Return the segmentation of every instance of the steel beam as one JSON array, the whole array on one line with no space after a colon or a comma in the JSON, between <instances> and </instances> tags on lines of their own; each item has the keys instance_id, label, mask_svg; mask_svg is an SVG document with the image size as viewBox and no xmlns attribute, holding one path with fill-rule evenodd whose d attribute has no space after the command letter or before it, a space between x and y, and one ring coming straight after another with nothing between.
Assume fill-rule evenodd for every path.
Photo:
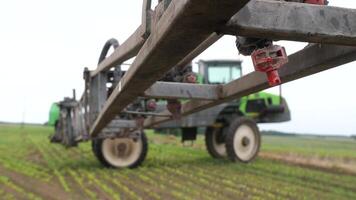
<instances>
[{"instance_id":1,"label":"steel beam","mask_svg":"<svg viewBox=\"0 0 356 200\"><path fill-rule=\"evenodd\" d=\"M162 115L161 113L149 112L132 111L131 111L123 111L120 113L131 114L135 115L148 116L153 116L168 117L172 117L172 115L171 114L167 115Z\"/></svg>"},{"instance_id":2,"label":"steel beam","mask_svg":"<svg viewBox=\"0 0 356 200\"><path fill-rule=\"evenodd\" d=\"M203 52L207 49L213 44L219 40L223 35L222 34L218 34L214 32L208 37L197 47L185 57L176 65L174 66L177 67L177 68L187 66L192 60Z\"/></svg>"},{"instance_id":3,"label":"steel beam","mask_svg":"<svg viewBox=\"0 0 356 200\"><path fill-rule=\"evenodd\" d=\"M136 128L138 127L136 121L134 120L128 120L117 119L113 120L105 127L109 129L122 128Z\"/></svg>"},{"instance_id":4,"label":"steel beam","mask_svg":"<svg viewBox=\"0 0 356 200\"><path fill-rule=\"evenodd\" d=\"M196 84L181 83L167 82L157 82L144 92L144 96L150 98L173 99L186 99L209 100L218 100L222 89L221 85Z\"/></svg>"},{"instance_id":5,"label":"steel beam","mask_svg":"<svg viewBox=\"0 0 356 200\"><path fill-rule=\"evenodd\" d=\"M102 111L93 125L90 132L92 136L96 136L100 131L108 123L121 111L129 104L164 75L168 71L188 55L214 32L222 26L226 24L229 19L249 2L249 0L234 0L214 1L188 0L173 0L156 25L152 26L151 34L139 52L134 62L109 98ZM102 66L109 66L108 63Z\"/></svg>"},{"instance_id":6,"label":"steel beam","mask_svg":"<svg viewBox=\"0 0 356 200\"><path fill-rule=\"evenodd\" d=\"M283 83L289 82L294 80L324 71L356 60L356 47L339 46L329 45L311 45L289 57L289 63L278 70ZM253 72L223 86L222 98L215 101L202 101L192 100L182 105L182 115L185 116L217 105L226 102L269 88L270 88L265 74L260 72ZM160 123L172 120L171 118L165 117L150 117L145 120L144 127L150 127ZM170 112L165 111L161 114L166 114Z\"/></svg>"},{"instance_id":7,"label":"steel beam","mask_svg":"<svg viewBox=\"0 0 356 200\"><path fill-rule=\"evenodd\" d=\"M305 42L331 44L352 46L356 46L356 10L344 8L297 3L278 1L255 0L251 2L234 16L220 32L227 34L263 38L269 37L269 39L280 40L305 41Z\"/></svg>"}]
</instances>

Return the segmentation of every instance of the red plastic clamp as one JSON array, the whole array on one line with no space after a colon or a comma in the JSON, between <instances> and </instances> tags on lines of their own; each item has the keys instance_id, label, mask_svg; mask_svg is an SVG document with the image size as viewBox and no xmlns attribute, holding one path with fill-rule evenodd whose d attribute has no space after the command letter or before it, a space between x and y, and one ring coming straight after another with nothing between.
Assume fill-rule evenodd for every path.
<instances>
[{"instance_id":1,"label":"red plastic clamp","mask_svg":"<svg viewBox=\"0 0 356 200\"><path fill-rule=\"evenodd\" d=\"M149 111L155 111L157 108L157 104L155 100L153 99L151 99L147 101L146 104L146 109Z\"/></svg>"},{"instance_id":2,"label":"red plastic clamp","mask_svg":"<svg viewBox=\"0 0 356 200\"><path fill-rule=\"evenodd\" d=\"M183 82L188 83L195 83L197 82L197 78L195 74L196 73L188 73L184 75Z\"/></svg>"},{"instance_id":3,"label":"red plastic clamp","mask_svg":"<svg viewBox=\"0 0 356 200\"><path fill-rule=\"evenodd\" d=\"M327 1L325 0L305 0L304 3L312 4L321 5L326 5L327 3Z\"/></svg>"},{"instance_id":4,"label":"red plastic clamp","mask_svg":"<svg viewBox=\"0 0 356 200\"><path fill-rule=\"evenodd\" d=\"M287 55L284 47L276 45L275 45L264 48L255 50L251 55L255 70L258 71L267 73L268 81L271 87L279 84L281 84L281 82L277 69L284 65L288 62L288 57Z\"/></svg>"}]
</instances>

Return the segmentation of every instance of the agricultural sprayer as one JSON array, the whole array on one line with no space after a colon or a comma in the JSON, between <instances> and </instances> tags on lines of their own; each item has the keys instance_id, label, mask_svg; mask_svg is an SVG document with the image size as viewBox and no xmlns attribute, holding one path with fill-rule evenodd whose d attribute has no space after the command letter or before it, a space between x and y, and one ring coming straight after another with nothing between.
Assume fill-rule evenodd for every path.
<instances>
[{"instance_id":1,"label":"agricultural sprayer","mask_svg":"<svg viewBox=\"0 0 356 200\"><path fill-rule=\"evenodd\" d=\"M94 154L103 165L110 167L137 167L145 158L148 146L144 128L180 128L182 132L182 141L195 140L198 127L205 127L206 145L209 153L215 158L228 157L231 161L249 162L255 158L258 153L260 145L260 134L256 123L280 122L290 120L290 113L284 97L259 91L326 70L356 60L356 54L356 23L356 10L326 6L327 0L299 0L295 1L239 0L203 1L193 0L161 0L152 11L151 0L143 0L142 23L130 37L121 45L114 39L110 39L103 47L96 70L84 69L85 90L80 99L68 98L52 106L50 124L55 125L55 133L51 140L69 146L76 146L78 142L91 140ZM193 73L191 63L193 59L225 35L236 35L236 46L241 55L251 56L255 71L242 77L241 70L241 62L237 60L221 60L199 61L199 73ZM311 43L295 54L288 56L284 47L273 44L277 40L303 41ZM127 60L137 56L126 72L120 66ZM107 55L110 48L115 49L111 55Z\"/></svg>"}]
</instances>

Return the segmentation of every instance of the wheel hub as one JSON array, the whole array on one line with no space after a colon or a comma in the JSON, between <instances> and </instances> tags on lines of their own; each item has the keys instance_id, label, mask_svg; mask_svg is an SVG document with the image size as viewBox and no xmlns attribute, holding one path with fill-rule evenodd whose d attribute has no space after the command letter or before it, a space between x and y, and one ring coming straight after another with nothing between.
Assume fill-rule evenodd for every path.
<instances>
[{"instance_id":1,"label":"wheel hub","mask_svg":"<svg viewBox=\"0 0 356 200\"><path fill-rule=\"evenodd\" d=\"M250 139L247 137L243 137L242 140L242 145L243 147L247 147L250 143Z\"/></svg>"},{"instance_id":2,"label":"wheel hub","mask_svg":"<svg viewBox=\"0 0 356 200\"><path fill-rule=\"evenodd\" d=\"M128 148L127 144L123 143L121 143L117 145L117 150L119 158L120 157L124 157L126 152Z\"/></svg>"}]
</instances>

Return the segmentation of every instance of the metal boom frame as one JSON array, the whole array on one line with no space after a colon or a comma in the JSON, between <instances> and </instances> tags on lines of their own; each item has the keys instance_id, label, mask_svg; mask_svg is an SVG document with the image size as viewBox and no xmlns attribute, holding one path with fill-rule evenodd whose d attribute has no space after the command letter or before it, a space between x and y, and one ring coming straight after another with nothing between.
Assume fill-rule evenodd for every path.
<instances>
[{"instance_id":1,"label":"metal boom frame","mask_svg":"<svg viewBox=\"0 0 356 200\"><path fill-rule=\"evenodd\" d=\"M184 66L217 41L224 35L233 35L253 37L268 37L274 40L286 40L319 43L310 45L289 57L289 63L278 71L284 83L317 73L356 60L356 10L343 8L275 1L259 0L227 0L202 2L198 0L162 0L153 12L150 8L151 0L144 0L142 23L133 34L108 57L99 64L97 69L88 73L87 78L91 80L91 85L87 87L82 99L86 112L87 130L93 139L110 127L121 128L135 128L135 121L115 119L131 103L139 97L171 99L187 98L191 100L183 104L181 111L184 116L251 94L270 87L264 74L259 72L253 72L224 85L200 85L180 83L156 82L173 67ZM136 57L130 68L116 85L112 93L107 98L106 89L106 75L109 70L118 66L135 55ZM146 118L143 123L143 127L152 127L156 125L173 119L168 110Z\"/></svg>"}]
</instances>

